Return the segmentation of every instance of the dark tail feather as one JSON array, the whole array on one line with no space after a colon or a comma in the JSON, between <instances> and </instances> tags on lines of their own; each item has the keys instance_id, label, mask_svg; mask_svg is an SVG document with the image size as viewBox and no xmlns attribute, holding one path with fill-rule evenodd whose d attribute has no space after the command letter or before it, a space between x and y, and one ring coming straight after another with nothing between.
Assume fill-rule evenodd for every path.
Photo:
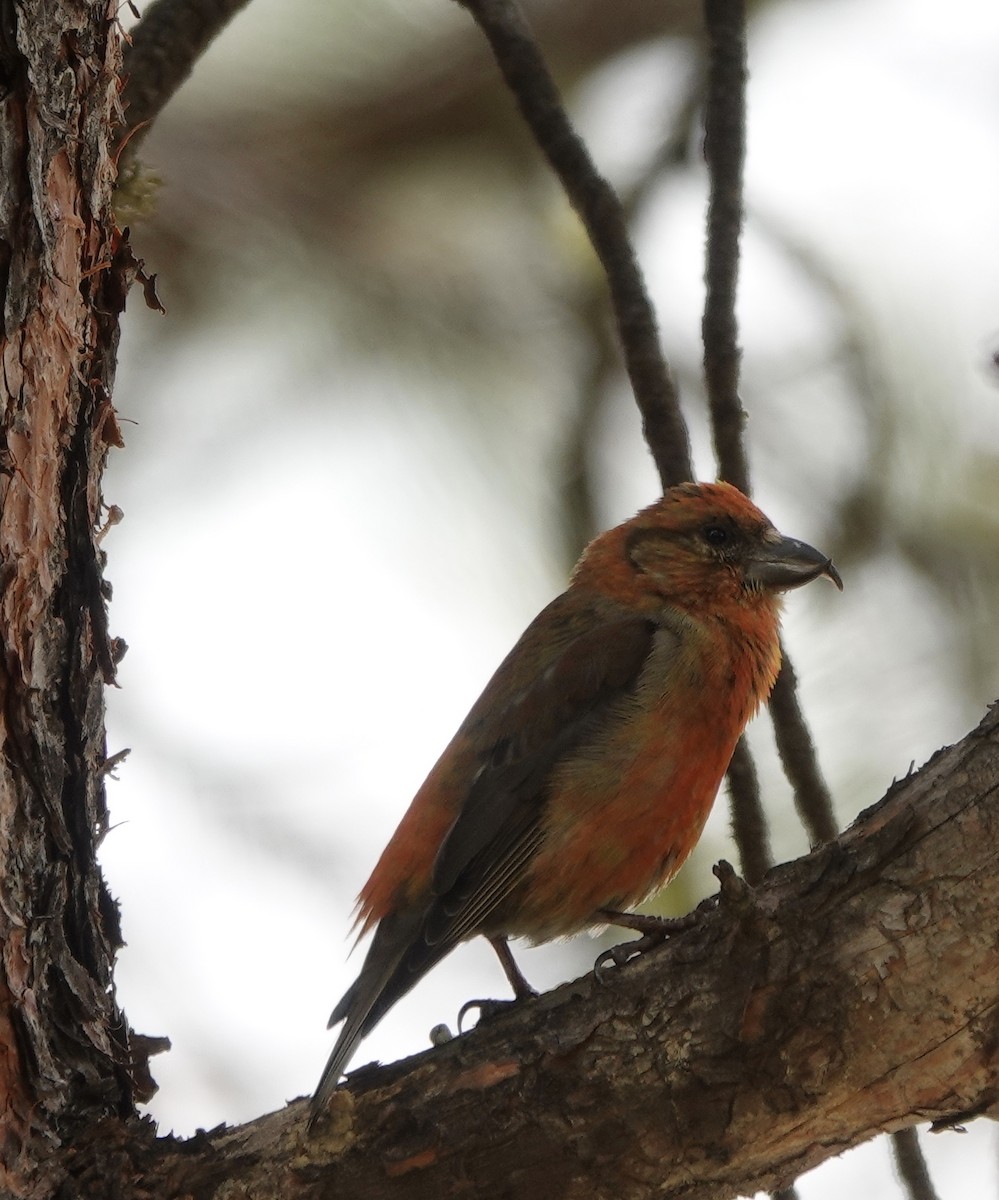
<instances>
[{"instance_id":1,"label":"dark tail feather","mask_svg":"<svg viewBox=\"0 0 999 1200\"><path fill-rule=\"evenodd\" d=\"M339 1036L321 1077L311 1103L308 1129L311 1133L327 1108L339 1082L343 1069L359 1042L367 1031L365 1027L366 1011L362 1011L346 1023Z\"/></svg>"},{"instance_id":2,"label":"dark tail feather","mask_svg":"<svg viewBox=\"0 0 999 1200\"><path fill-rule=\"evenodd\" d=\"M328 1106L345 1067L357 1046L397 1001L410 990L429 969L452 949L455 943L450 941L440 946L429 947L421 935L424 915L401 917L397 914L383 919L377 929L358 978L334 1008L328 1026L344 1023L312 1099L308 1127L311 1132Z\"/></svg>"}]
</instances>

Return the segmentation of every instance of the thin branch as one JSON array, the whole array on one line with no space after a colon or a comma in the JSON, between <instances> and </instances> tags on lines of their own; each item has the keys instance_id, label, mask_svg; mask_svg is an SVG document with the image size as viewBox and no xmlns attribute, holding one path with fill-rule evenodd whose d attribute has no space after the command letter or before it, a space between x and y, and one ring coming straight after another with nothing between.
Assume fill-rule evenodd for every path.
<instances>
[{"instance_id":1,"label":"thin branch","mask_svg":"<svg viewBox=\"0 0 999 1200\"><path fill-rule=\"evenodd\" d=\"M796 674L782 646L782 667L770 698L769 707L778 751L784 771L793 788L795 805L813 846L835 839L838 831L830 792L820 769L814 744L799 701Z\"/></svg>"},{"instance_id":2,"label":"thin branch","mask_svg":"<svg viewBox=\"0 0 999 1200\"><path fill-rule=\"evenodd\" d=\"M743 736L738 742L727 771L727 779L730 796L730 812L732 835L739 852L740 868L748 884L754 885L760 881L773 863L767 822L762 802L755 763L746 741Z\"/></svg>"},{"instance_id":3,"label":"thin branch","mask_svg":"<svg viewBox=\"0 0 999 1200\"><path fill-rule=\"evenodd\" d=\"M744 0L704 0L708 50L704 152L710 177L705 270L706 296L702 324L704 376L719 476L749 493L748 461L743 441L745 415L739 395L740 356L736 304L743 211L742 193L745 134L746 38ZM760 795L757 773L748 746L742 738L727 773L733 834L739 851L741 867L750 882L757 883L772 862L767 823Z\"/></svg>"},{"instance_id":4,"label":"thin branch","mask_svg":"<svg viewBox=\"0 0 999 1200\"><path fill-rule=\"evenodd\" d=\"M702 323L705 380L719 475L748 494L749 470L743 439L745 415L739 396L740 352L735 308L739 266L739 250L743 219L742 181L745 150L745 97L746 65L745 10L743 0L705 0L705 16L709 47L704 150L710 180L705 275L707 293Z\"/></svg>"},{"instance_id":5,"label":"thin branch","mask_svg":"<svg viewBox=\"0 0 999 1200\"><path fill-rule=\"evenodd\" d=\"M582 379L574 411L568 421L562 468L560 472L565 533L563 538L567 568L575 562L583 547L597 532L592 471L593 446L603 408L618 379L620 352L607 318L604 282L596 276L579 292L574 314L593 357ZM620 198L630 227L652 196L656 187L671 173L689 164L693 130L703 104L704 66L699 46L693 47L694 64L680 104L672 112L652 156L635 181L620 192Z\"/></svg>"},{"instance_id":6,"label":"thin branch","mask_svg":"<svg viewBox=\"0 0 999 1200\"><path fill-rule=\"evenodd\" d=\"M664 487L692 478L689 441L676 390L661 347L655 315L629 238L624 210L614 191L596 169L583 142L572 127L555 84L516 0L458 0L472 15L489 42L501 72L537 142L558 177L572 205L582 221L606 273L627 371L643 421L645 435Z\"/></svg>"},{"instance_id":7,"label":"thin branch","mask_svg":"<svg viewBox=\"0 0 999 1200\"><path fill-rule=\"evenodd\" d=\"M127 145L131 155L154 120L191 73L195 64L210 44L248 0L155 0L132 31L124 52L123 67L125 83L121 98L125 113L125 124L119 135L119 146Z\"/></svg>"},{"instance_id":8,"label":"thin branch","mask_svg":"<svg viewBox=\"0 0 999 1200\"><path fill-rule=\"evenodd\" d=\"M900 1178L911 1200L939 1200L938 1195L932 1183L915 1127L908 1127L891 1135L892 1146L896 1165Z\"/></svg>"},{"instance_id":9,"label":"thin branch","mask_svg":"<svg viewBox=\"0 0 999 1200\"><path fill-rule=\"evenodd\" d=\"M707 292L702 327L705 379L719 474L748 493L749 471L743 436L745 414L738 393L740 357L736 308L740 240L744 214L742 193L745 137L746 34L744 0L704 0L710 53L705 121L705 153L710 179L706 272ZM799 704L793 667L784 653L782 669L769 705L781 762L794 791L796 807L813 844L831 840L837 834L831 796L823 778L812 739ZM729 771L733 827L744 869L756 869L770 855L765 843L766 827L753 772L742 762Z\"/></svg>"},{"instance_id":10,"label":"thin branch","mask_svg":"<svg viewBox=\"0 0 999 1200\"><path fill-rule=\"evenodd\" d=\"M782 668L770 700L769 709L782 766L793 788L795 805L813 845L832 840L838 833L831 794L822 774L814 744L802 711L797 692L797 679L792 665L782 647ZM795 241L775 222L754 213L754 221L822 285L839 304L843 296L828 272L820 270L814 255L809 255L802 243ZM712 403L712 417L721 473L727 478L722 446L723 438L718 429L715 407ZM739 402L734 389L729 395L728 426L733 429L737 420L731 408ZM861 362L859 340L850 336L850 362ZM706 312L704 329L706 373L708 357L708 321ZM734 323L734 306L730 320L718 319L719 329ZM715 235L713 226L708 242L710 254ZM745 455L740 443L738 457ZM723 239L727 234L723 231L717 235ZM734 305L734 291L729 300ZM711 0L723 4L727 0ZM745 80L744 65L741 78Z\"/></svg>"}]
</instances>

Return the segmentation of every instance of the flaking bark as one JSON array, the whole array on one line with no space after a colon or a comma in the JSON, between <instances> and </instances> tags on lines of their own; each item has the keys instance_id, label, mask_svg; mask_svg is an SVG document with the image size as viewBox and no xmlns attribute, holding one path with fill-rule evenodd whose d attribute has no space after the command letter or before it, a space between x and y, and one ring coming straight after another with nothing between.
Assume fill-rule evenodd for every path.
<instances>
[{"instance_id":1,"label":"flaking bark","mask_svg":"<svg viewBox=\"0 0 999 1200\"><path fill-rule=\"evenodd\" d=\"M96 864L96 848L107 823L104 793L104 685L112 679L118 649L109 639L98 528L101 517L101 474L108 446L120 441L110 397L117 341L117 320L127 285L121 239L116 241L109 206L114 170L106 149L117 95L118 41L107 3L5 3L0 14L0 638L0 1137L0 1195L47 1196L61 1177L55 1147L72 1142L92 1121L132 1111L133 1090L127 1028L113 996L112 965L120 941L117 912Z\"/></svg>"}]
</instances>

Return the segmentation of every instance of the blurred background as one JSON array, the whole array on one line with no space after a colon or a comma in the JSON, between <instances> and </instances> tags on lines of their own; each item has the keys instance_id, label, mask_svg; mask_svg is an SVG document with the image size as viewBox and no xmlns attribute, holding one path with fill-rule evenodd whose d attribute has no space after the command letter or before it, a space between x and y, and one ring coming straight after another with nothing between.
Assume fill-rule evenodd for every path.
<instances>
[{"instance_id":1,"label":"blurred background","mask_svg":"<svg viewBox=\"0 0 999 1200\"><path fill-rule=\"evenodd\" d=\"M109 790L113 824L102 857L125 920L118 995L137 1031L170 1036L174 1049L151 1063L161 1089L149 1108L176 1133L247 1119L313 1089L331 1044L325 1018L360 966L349 958L352 901L418 785L522 627L560 589L585 538L655 498L658 485L607 330L602 281L577 222L541 165L467 13L444 0L253 1L207 54L142 146L144 170L160 180L151 214L131 221L133 246L157 278L166 317L145 309L136 290L125 318L116 400L128 445L112 459L104 493L126 516L107 538L113 631L131 645L110 700L109 752L132 748ZM987 0L777 0L752 5L746 234L741 293L744 388L756 499L779 527L835 556L848 589L809 588L788 598L786 628L806 710L843 826L911 767L973 727L999 690L999 242L999 7ZM635 235L692 429L699 477L714 476L698 375L705 184L697 123L702 70L698 5L677 0L536 0L526 5L581 132L633 210ZM486 943L461 948L395 1009L362 1047L353 1065L415 1053L468 997L508 994ZM980 1121L966 1133L922 1137L941 1197L996 1197L997 1140ZM884 1142L836 1158L800 1182L800 1196L901 1196ZM751 730L778 859L807 851L764 717ZM715 889L711 863L736 856L722 799L698 850L665 900L681 912ZM603 943L584 937L517 955L537 987L587 972Z\"/></svg>"}]
</instances>

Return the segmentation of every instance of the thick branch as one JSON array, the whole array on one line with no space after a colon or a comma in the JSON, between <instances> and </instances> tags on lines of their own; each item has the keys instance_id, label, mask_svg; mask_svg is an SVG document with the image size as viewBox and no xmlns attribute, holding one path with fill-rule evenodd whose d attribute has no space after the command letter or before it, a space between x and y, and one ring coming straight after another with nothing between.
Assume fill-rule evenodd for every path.
<instances>
[{"instance_id":1,"label":"thick branch","mask_svg":"<svg viewBox=\"0 0 999 1200\"><path fill-rule=\"evenodd\" d=\"M778 1188L808 1168L882 1131L930 1120L946 1123L990 1112L999 1094L996 1061L999 1027L999 871L999 714L996 707L976 731L898 785L835 843L771 872L755 892L729 877L717 908L705 912L693 928L600 986L591 975L539 998L444 1047L387 1068L356 1072L320 1138L304 1141L304 1103L236 1130L218 1132L161 1163L145 1182L163 1197L212 1186L224 1164L229 1186L256 1196L427 1197L490 1193L499 1178L508 1197L679 1197L706 1200Z\"/></svg>"}]
</instances>

